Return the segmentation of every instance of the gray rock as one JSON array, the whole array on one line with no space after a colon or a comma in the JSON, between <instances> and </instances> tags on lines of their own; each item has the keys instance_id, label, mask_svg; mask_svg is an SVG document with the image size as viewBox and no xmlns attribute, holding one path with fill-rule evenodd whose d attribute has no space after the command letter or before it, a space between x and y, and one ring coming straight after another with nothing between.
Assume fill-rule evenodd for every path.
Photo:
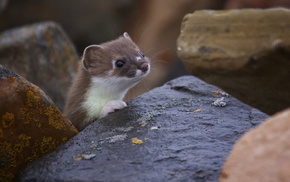
<instances>
[{"instance_id":1,"label":"gray rock","mask_svg":"<svg viewBox=\"0 0 290 182\"><path fill-rule=\"evenodd\" d=\"M267 115L245 104L230 96L221 95L218 88L208 84L192 76L186 76L171 81L166 84L130 101L127 107L91 124L75 137L52 153L44 157L27 168L20 177L20 181L147 181L217 181L223 164L234 143L241 135L267 118ZM225 97L226 107L216 107L211 104L220 97Z\"/></svg>"},{"instance_id":2,"label":"gray rock","mask_svg":"<svg viewBox=\"0 0 290 182\"><path fill-rule=\"evenodd\" d=\"M59 109L63 108L66 92L71 83L71 79L78 63L78 57L72 44L62 29L58 24L51 22L44 22L5 31L0 34L0 64L8 68L24 77L45 91L50 98L55 102Z\"/></svg>"}]
</instances>

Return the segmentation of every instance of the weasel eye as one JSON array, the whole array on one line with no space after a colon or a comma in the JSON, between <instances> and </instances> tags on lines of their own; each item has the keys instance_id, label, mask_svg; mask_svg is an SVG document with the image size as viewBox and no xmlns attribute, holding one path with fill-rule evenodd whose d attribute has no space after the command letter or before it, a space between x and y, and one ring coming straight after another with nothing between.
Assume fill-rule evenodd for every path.
<instances>
[{"instance_id":1,"label":"weasel eye","mask_svg":"<svg viewBox=\"0 0 290 182\"><path fill-rule=\"evenodd\" d=\"M144 58L145 57L144 53L140 52L140 55Z\"/></svg>"},{"instance_id":2,"label":"weasel eye","mask_svg":"<svg viewBox=\"0 0 290 182\"><path fill-rule=\"evenodd\" d=\"M123 67L125 65L125 61L121 60L117 60L115 63L115 66L119 68Z\"/></svg>"}]
</instances>

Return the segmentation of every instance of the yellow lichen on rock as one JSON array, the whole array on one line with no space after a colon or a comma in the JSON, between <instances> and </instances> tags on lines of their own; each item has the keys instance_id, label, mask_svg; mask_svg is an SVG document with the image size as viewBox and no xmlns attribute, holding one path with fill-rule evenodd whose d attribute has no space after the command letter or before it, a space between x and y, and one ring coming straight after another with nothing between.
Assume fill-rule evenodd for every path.
<instances>
[{"instance_id":1,"label":"yellow lichen on rock","mask_svg":"<svg viewBox=\"0 0 290 182\"><path fill-rule=\"evenodd\" d=\"M19 140L23 147L28 147L29 146L31 137L24 134L20 134L18 137Z\"/></svg>"},{"instance_id":2,"label":"yellow lichen on rock","mask_svg":"<svg viewBox=\"0 0 290 182\"><path fill-rule=\"evenodd\" d=\"M40 96L39 93L37 93L33 87L29 86L26 90L27 102L26 101L27 106L31 107L33 106L37 106L39 107Z\"/></svg>"},{"instance_id":3,"label":"yellow lichen on rock","mask_svg":"<svg viewBox=\"0 0 290 182\"><path fill-rule=\"evenodd\" d=\"M26 165L53 150L58 146L77 134L77 131L67 118L64 117L61 112L57 109L52 101L47 97L45 93L36 86L21 77L2 67L0 67L0 181L15 181L18 174Z\"/></svg>"},{"instance_id":4,"label":"yellow lichen on rock","mask_svg":"<svg viewBox=\"0 0 290 182\"><path fill-rule=\"evenodd\" d=\"M68 140L67 137L65 137L61 139L63 140L61 141L66 142Z\"/></svg>"},{"instance_id":5,"label":"yellow lichen on rock","mask_svg":"<svg viewBox=\"0 0 290 182\"><path fill-rule=\"evenodd\" d=\"M143 144L143 141L142 140L137 138L137 137L133 138L132 139L132 143L135 144Z\"/></svg>"},{"instance_id":6,"label":"yellow lichen on rock","mask_svg":"<svg viewBox=\"0 0 290 182\"><path fill-rule=\"evenodd\" d=\"M194 112L197 113L203 111L200 109L195 109Z\"/></svg>"},{"instance_id":7,"label":"yellow lichen on rock","mask_svg":"<svg viewBox=\"0 0 290 182\"><path fill-rule=\"evenodd\" d=\"M11 76L7 77L7 82L9 83L13 83L16 79L16 77L14 76Z\"/></svg>"},{"instance_id":8,"label":"yellow lichen on rock","mask_svg":"<svg viewBox=\"0 0 290 182\"><path fill-rule=\"evenodd\" d=\"M15 121L14 114L9 112L6 112L2 117L1 123L2 123L3 128L9 128L13 125Z\"/></svg>"},{"instance_id":9,"label":"yellow lichen on rock","mask_svg":"<svg viewBox=\"0 0 290 182\"><path fill-rule=\"evenodd\" d=\"M56 141L51 137L43 137L42 141L40 145L40 151L44 154L48 152L56 147Z\"/></svg>"},{"instance_id":10,"label":"yellow lichen on rock","mask_svg":"<svg viewBox=\"0 0 290 182\"><path fill-rule=\"evenodd\" d=\"M45 109L45 114L48 118L48 120L49 124L55 128L56 129L65 129L65 126L63 122L63 117L62 119L61 115L57 114L56 115L57 111L54 107L50 106Z\"/></svg>"}]
</instances>

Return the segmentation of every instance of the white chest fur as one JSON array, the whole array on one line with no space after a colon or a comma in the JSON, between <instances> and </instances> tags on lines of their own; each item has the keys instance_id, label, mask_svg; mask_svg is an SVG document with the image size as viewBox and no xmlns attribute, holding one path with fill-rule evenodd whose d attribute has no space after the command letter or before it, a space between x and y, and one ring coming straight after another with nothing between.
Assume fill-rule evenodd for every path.
<instances>
[{"instance_id":1,"label":"white chest fur","mask_svg":"<svg viewBox=\"0 0 290 182\"><path fill-rule=\"evenodd\" d=\"M124 88L124 83L122 83L122 80L118 77L103 78L93 77L91 80L91 84L87 91L85 95L84 102L82 103L82 107L84 108L87 113L87 118L88 120L95 119L100 117L100 114L105 105L110 101L115 100L122 100L127 91L130 87L131 86L126 85Z\"/></svg>"}]
</instances>

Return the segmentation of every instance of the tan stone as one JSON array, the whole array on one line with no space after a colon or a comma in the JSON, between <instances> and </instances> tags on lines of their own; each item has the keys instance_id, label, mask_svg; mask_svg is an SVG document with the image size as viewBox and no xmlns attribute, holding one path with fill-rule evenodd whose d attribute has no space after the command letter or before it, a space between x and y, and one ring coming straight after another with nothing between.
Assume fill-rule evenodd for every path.
<instances>
[{"instance_id":1,"label":"tan stone","mask_svg":"<svg viewBox=\"0 0 290 182\"><path fill-rule=\"evenodd\" d=\"M197 11L184 17L180 35L178 39L177 53L182 60L187 70L192 74L210 83L221 87L235 97L269 114L272 114L290 106L290 84L289 80L290 76L290 31L289 27L290 21L290 10L281 8L264 10L254 9L215 11L203 10L205 11Z\"/></svg>"},{"instance_id":2,"label":"tan stone","mask_svg":"<svg viewBox=\"0 0 290 182\"><path fill-rule=\"evenodd\" d=\"M0 181L13 181L19 173L27 164L48 153L78 133L77 131L67 118L65 118L43 91L36 86L26 80L22 77L5 68L0 65L0 164Z\"/></svg>"},{"instance_id":3,"label":"tan stone","mask_svg":"<svg viewBox=\"0 0 290 182\"><path fill-rule=\"evenodd\" d=\"M289 143L290 135L290 109L289 109L275 115L254 129L245 134L242 138L238 140L225 163L220 178L220 182L236 182L255 181L272 182L279 181L283 182L290 181L290 141Z\"/></svg>"},{"instance_id":4,"label":"tan stone","mask_svg":"<svg viewBox=\"0 0 290 182\"><path fill-rule=\"evenodd\" d=\"M188 69L197 69L199 68L215 70L233 70L240 69L246 65L250 60L251 57L260 53L265 50L274 48L274 47L279 45L290 44L290 31L289 27L290 19L290 11L285 9L273 9L265 11L263 10L245 9L247 10L210 11L197 11L193 14L189 14L184 17L180 35L178 39L178 55L182 58Z\"/></svg>"}]
</instances>

